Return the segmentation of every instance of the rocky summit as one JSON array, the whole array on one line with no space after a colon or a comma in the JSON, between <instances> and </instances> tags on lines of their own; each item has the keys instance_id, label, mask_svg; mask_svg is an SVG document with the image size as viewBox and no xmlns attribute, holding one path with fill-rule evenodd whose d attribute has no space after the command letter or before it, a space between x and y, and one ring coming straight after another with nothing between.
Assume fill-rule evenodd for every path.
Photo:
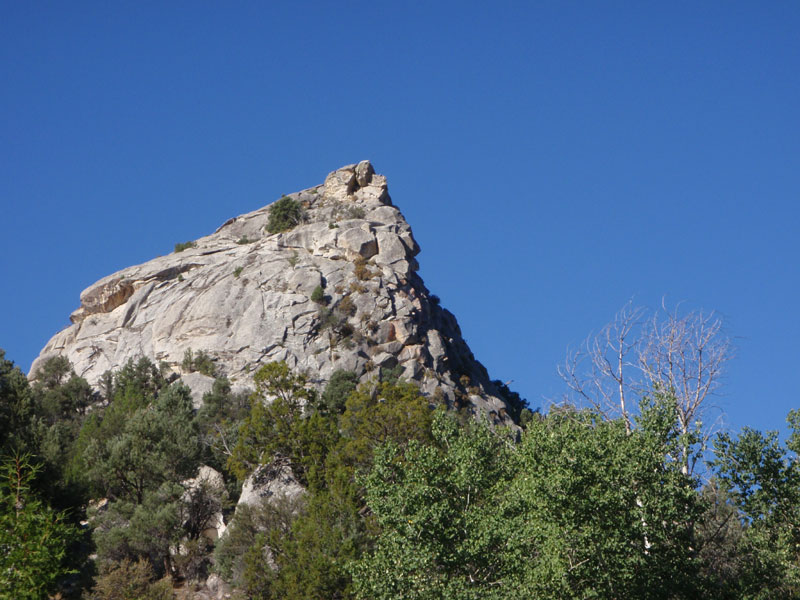
<instances>
[{"instance_id":1,"label":"rocky summit","mask_svg":"<svg viewBox=\"0 0 800 600\"><path fill-rule=\"evenodd\" d=\"M176 248L176 252L108 275L81 293L80 306L70 317L72 324L50 340L32 366L31 375L52 355L67 356L77 373L96 386L105 371L118 369L131 359L143 356L167 366L190 386L198 401L213 379L186 367L187 351L212 358L215 373L226 375L236 386L249 387L257 366L272 361L285 361L293 370L305 372L320 389L337 368L355 372L364 382L391 368L417 383L432 400L479 411L499 422L509 422L506 403L463 339L457 321L428 290L417 273L419 247L406 220L390 199L385 176L376 174L368 160L330 172L323 184L292 194L251 213L229 219L212 234ZM270 234L270 215L281 202L296 209L296 224L284 231Z\"/></svg>"}]
</instances>

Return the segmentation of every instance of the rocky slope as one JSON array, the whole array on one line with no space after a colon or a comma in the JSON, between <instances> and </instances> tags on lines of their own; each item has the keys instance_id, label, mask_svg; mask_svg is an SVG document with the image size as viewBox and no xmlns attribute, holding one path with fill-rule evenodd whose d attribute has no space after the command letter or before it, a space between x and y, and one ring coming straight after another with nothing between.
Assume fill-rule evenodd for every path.
<instances>
[{"instance_id":1,"label":"rocky slope","mask_svg":"<svg viewBox=\"0 0 800 600\"><path fill-rule=\"evenodd\" d=\"M378 375L380 368L401 368L405 377L415 380L432 399L479 410L502 422L507 420L506 405L461 336L455 317L437 303L416 272L419 248L405 219L389 198L385 176L377 175L368 161L334 170L321 185L289 195L305 210L302 222L290 231L270 235L266 229L272 205L227 221L212 234L194 241L196 246L131 267L103 278L82 293L80 306L71 316L72 325L53 336L32 366L32 377L46 358L60 353L70 359L77 373L95 385L106 370L120 368L128 359L144 356L166 364L197 391L210 386L210 378L181 369L186 350L204 351L214 359L217 372L246 387L255 369L265 362L285 360L293 369L305 371L320 388L336 369L354 370L364 381ZM321 304L310 299L318 285L325 290Z\"/></svg>"}]
</instances>

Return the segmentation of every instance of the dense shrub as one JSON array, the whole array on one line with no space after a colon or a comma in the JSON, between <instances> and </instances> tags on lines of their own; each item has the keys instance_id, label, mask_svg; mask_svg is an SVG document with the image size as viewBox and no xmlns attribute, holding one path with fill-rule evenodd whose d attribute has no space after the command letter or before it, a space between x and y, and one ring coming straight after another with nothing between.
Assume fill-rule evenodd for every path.
<instances>
[{"instance_id":1,"label":"dense shrub","mask_svg":"<svg viewBox=\"0 0 800 600\"><path fill-rule=\"evenodd\" d=\"M149 563L145 560L141 559L134 563L127 559L113 565L104 573L97 578L95 587L89 600L156 600L171 600L173 597L171 581L167 578L155 582L155 575Z\"/></svg>"},{"instance_id":2,"label":"dense shrub","mask_svg":"<svg viewBox=\"0 0 800 600\"><path fill-rule=\"evenodd\" d=\"M228 471L227 464L230 449L237 444L239 427L250 412L249 391L238 391L234 393L227 378L222 377L215 380L211 390L203 396L203 404L197 414L196 419L202 450L201 462L215 469L223 474L227 483L229 496L233 499L238 497L239 491L235 477Z\"/></svg>"},{"instance_id":3,"label":"dense shrub","mask_svg":"<svg viewBox=\"0 0 800 600\"><path fill-rule=\"evenodd\" d=\"M184 354L184 357L181 365L183 369L189 372L197 372L212 377L216 377L216 367L212 358L205 351L201 350L194 354L191 349L187 349Z\"/></svg>"},{"instance_id":4,"label":"dense shrub","mask_svg":"<svg viewBox=\"0 0 800 600\"><path fill-rule=\"evenodd\" d=\"M238 508L225 536L219 540L214 551L215 569L225 580L251 589L255 587L252 559L246 560L248 552L254 547L263 552L264 546L268 538L275 535L282 537L287 535L296 516L302 509L305 497L276 496L255 505L244 505ZM260 566L263 571L265 565L262 559Z\"/></svg>"},{"instance_id":5,"label":"dense shrub","mask_svg":"<svg viewBox=\"0 0 800 600\"><path fill-rule=\"evenodd\" d=\"M4 460L0 467L0 599L33 600L46 597L46 593L52 590L59 578L67 573L68 546L78 538L78 529L67 522L65 515L57 512L40 499L32 490L33 480L39 470L28 455L18 455Z\"/></svg>"},{"instance_id":6,"label":"dense shrub","mask_svg":"<svg viewBox=\"0 0 800 600\"><path fill-rule=\"evenodd\" d=\"M181 243L176 243L174 247L174 252L178 253L191 248L195 248L197 246L196 242L192 241L189 241Z\"/></svg>"},{"instance_id":7,"label":"dense shrub","mask_svg":"<svg viewBox=\"0 0 800 600\"><path fill-rule=\"evenodd\" d=\"M296 226L302 219L303 214L302 209L299 203L291 198L284 196L272 205L270 209L267 227L268 232L273 234L289 230Z\"/></svg>"},{"instance_id":8,"label":"dense shrub","mask_svg":"<svg viewBox=\"0 0 800 600\"><path fill-rule=\"evenodd\" d=\"M344 412L347 399L351 393L356 390L358 382L358 377L355 372L339 369L333 373L321 397L321 408L331 414L340 414Z\"/></svg>"},{"instance_id":9,"label":"dense shrub","mask_svg":"<svg viewBox=\"0 0 800 600\"><path fill-rule=\"evenodd\" d=\"M310 298L314 302L319 304L323 304L325 300L324 291L322 285L317 285L313 291Z\"/></svg>"}]
</instances>

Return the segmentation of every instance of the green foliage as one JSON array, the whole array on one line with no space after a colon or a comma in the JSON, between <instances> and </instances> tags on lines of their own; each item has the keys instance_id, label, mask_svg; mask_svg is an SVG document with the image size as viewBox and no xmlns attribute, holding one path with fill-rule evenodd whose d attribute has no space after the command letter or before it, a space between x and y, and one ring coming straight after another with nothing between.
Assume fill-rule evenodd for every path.
<instances>
[{"instance_id":1,"label":"green foliage","mask_svg":"<svg viewBox=\"0 0 800 600\"><path fill-rule=\"evenodd\" d=\"M235 519L231 522L226 534L217 544L214 553L216 571L226 580L247 588L252 594L263 586L260 578L254 571L265 568L263 553L263 549L270 537L282 538L288 535L295 517L305 503L302 497L294 498L282 496L274 498L257 506L244 505L236 509ZM256 558L260 552L261 560Z\"/></svg>"},{"instance_id":2,"label":"green foliage","mask_svg":"<svg viewBox=\"0 0 800 600\"><path fill-rule=\"evenodd\" d=\"M74 441L78 435L86 409L93 399L93 393L87 382L75 375L68 360L62 357L48 359L37 371L35 384L29 386L26 377L9 361L5 360L0 349L0 454L12 455L18 452L26 451L36 455L33 459L42 475L36 479L38 491L49 503L58 508L80 505L83 499L82 491L74 478L69 476L68 466L73 454Z\"/></svg>"},{"instance_id":3,"label":"green foliage","mask_svg":"<svg viewBox=\"0 0 800 600\"><path fill-rule=\"evenodd\" d=\"M324 289L321 285L317 285L314 289L310 297L312 301L319 304L323 304L325 301Z\"/></svg>"},{"instance_id":4,"label":"green foliage","mask_svg":"<svg viewBox=\"0 0 800 600\"><path fill-rule=\"evenodd\" d=\"M317 314L317 327L318 331L330 330L336 335L343 338L353 334L353 327L349 324L347 316L340 313L336 308L332 309L321 307Z\"/></svg>"},{"instance_id":5,"label":"green foliage","mask_svg":"<svg viewBox=\"0 0 800 600\"><path fill-rule=\"evenodd\" d=\"M69 546L79 538L78 529L68 523L64 515L55 511L37 497L32 488L34 478L38 470L27 455L17 455L4 461L0 467L0 600L30 600L46 598L61 577L70 572L65 566Z\"/></svg>"},{"instance_id":6,"label":"green foliage","mask_svg":"<svg viewBox=\"0 0 800 600\"><path fill-rule=\"evenodd\" d=\"M239 266L234 269L233 274L235 278L239 278L243 270L243 266Z\"/></svg>"},{"instance_id":7,"label":"green foliage","mask_svg":"<svg viewBox=\"0 0 800 600\"><path fill-rule=\"evenodd\" d=\"M374 387L362 386L350 395L346 403L346 409L340 419L340 428L345 439L342 450L350 463L358 467L367 467L371 462L372 450L383 443L392 442L403 447L411 441L426 442L430 440L430 431L433 415L427 400L414 383L399 381L383 381Z\"/></svg>"},{"instance_id":8,"label":"green foliage","mask_svg":"<svg viewBox=\"0 0 800 600\"><path fill-rule=\"evenodd\" d=\"M269 581L270 597L339 598L352 597L351 576L345 567L350 561L357 559L370 544L376 533L372 520L366 517L362 490L357 478L359 470L370 468L374 447L386 442L404 446L411 441L430 440L431 410L414 384L397 382L391 385L385 382L376 386L363 386L351 394L346 402L346 410L338 419L338 434L336 425L337 415L333 413L326 417L315 411L310 417L298 420L298 439L305 439L308 459L306 469L309 493L306 508L294 521L289 536L271 536L268 540L279 569Z\"/></svg>"},{"instance_id":9,"label":"green foliage","mask_svg":"<svg viewBox=\"0 0 800 600\"><path fill-rule=\"evenodd\" d=\"M233 393L230 382L222 376L214 381L211 391L204 395L203 404L195 419L202 448L201 462L221 472L231 486L235 486L235 477L228 471L227 464L230 450L236 446L240 427L250 412L250 401L248 392ZM229 489L229 495L234 496L238 495L238 486Z\"/></svg>"},{"instance_id":10,"label":"green foliage","mask_svg":"<svg viewBox=\"0 0 800 600\"><path fill-rule=\"evenodd\" d=\"M281 519L274 515L265 522L237 514L230 533L216 551L218 569L227 577L239 582L252 597L277 598L352 598L351 578L344 566L359 557L376 533L371 519L366 516L361 486L357 479L357 471L370 467L373 448L388 441L402 447L410 440L430 440L431 409L415 385L396 381L364 386L356 390L356 375L343 371L337 372L320 400L308 389L305 377L291 373L285 363L269 363L255 377L260 392L255 396L250 414L240 430L231 466L242 475L278 456L288 461L295 475L308 489L302 508L295 516L283 510ZM266 506L260 510L275 510Z\"/></svg>"},{"instance_id":11,"label":"green foliage","mask_svg":"<svg viewBox=\"0 0 800 600\"><path fill-rule=\"evenodd\" d=\"M740 515L729 494L724 483L718 477L714 477L702 488L701 495L706 511L695 527L701 567L701 580L704 586L703 597L719 599L733 599L743 597L741 586L741 576L747 563L758 559L745 552L743 541L744 528L740 519Z\"/></svg>"},{"instance_id":12,"label":"green foliage","mask_svg":"<svg viewBox=\"0 0 800 600\"><path fill-rule=\"evenodd\" d=\"M375 465L365 482L368 503L382 529L372 550L351 566L358 597L369 598L655 598L698 597L698 565L693 552L692 526L703 509L692 482L668 456L678 440L670 417L675 405L663 397L643 409L640 427L628 435L622 421L603 421L595 413L570 410L555 411L545 418L533 420L518 446L481 426L459 428L452 417L442 415L433 423L434 445L412 443L403 451L390 444L377 453Z\"/></svg>"},{"instance_id":13,"label":"green foliage","mask_svg":"<svg viewBox=\"0 0 800 600\"><path fill-rule=\"evenodd\" d=\"M167 383L159 368L146 357L142 357L137 360L130 359L120 370L112 375L110 389L107 389L107 397L113 405L122 405L124 410L131 410L145 406L154 400L161 389L165 387Z\"/></svg>"},{"instance_id":14,"label":"green foliage","mask_svg":"<svg viewBox=\"0 0 800 600\"><path fill-rule=\"evenodd\" d=\"M202 582L207 579L211 565L212 560L210 554L213 549L213 547L205 537L192 538L181 541L180 546L180 551L171 558L175 569L187 583L193 583Z\"/></svg>"},{"instance_id":15,"label":"green foliage","mask_svg":"<svg viewBox=\"0 0 800 600\"><path fill-rule=\"evenodd\" d=\"M345 566L360 555L374 534L370 527L370 522L359 513L363 507L359 488L354 481L350 472L343 468L329 470L331 478L328 487L311 495L303 512L293 523L288 535L281 536L274 532L263 540L270 546L276 549L275 555L278 572L269 573L268 587L264 585L263 566L259 568L257 562L250 568L249 573L261 574L261 587L269 590L268 598L352 598L351 578ZM250 580L259 581L251 576Z\"/></svg>"},{"instance_id":16,"label":"green foliage","mask_svg":"<svg viewBox=\"0 0 800 600\"><path fill-rule=\"evenodd\" d=\"M204 575L209 564L207 542L201 534L207 528L213 517L225 507L225 493L208 485L201 485L188 489L179 483L166 481L159 488L146 490L140 503L130 500L118 500L108 505L105 510L94 516L93 522L98 561L104 570L121 561L145 558L157 574L169 574L174 571L185 578L196 579ZM184 550L179 554L175 554L174 549L179 546Z\"/></svg>"},{"instance_id":17,"label":"green foliage","mask_svg":"<svg viewBox=\"0 0 800 600\"><path fill-rule=\"evenodd\" d=\"M338 369L332 375L321 397L321 410L333 415L344 413L346 401L350 394L356 390L358 383L358 377L355 372Z\"/></svg>"},{"instance_id":18,"label":"green foliage","mask_svg":"<svg viewBox=\"0 0 800 600\"><path fill-rule=\"evenodd\" d=\"M735 552L740 561L734 579L728 573L727 586L735 582L734 592L738 597L755 598L796 598L800 592L800 575L796 569L800 559L800 464L796 455L800 447L800 413L792 410L787 419L792 431L785 445L780 442L776 432L763 433L746 427L738 437L734 438L726 433L720 434L715 442L716 458L714 462L721 483L733 506L738 509L744 524Z\"/></svg>"},{"instance_id":19,"label":"green foliage","mask_svg":"<svg viewBox=\"0 0 800 600\"><path fill-rule=\"evenodd\" d=\"M122 423L114 432L104 431L92 439L85 451L89 474L99 495L122 499L133 499L137 504L142 502L145 491L159 487L165 481L179 481L195 474L200 449L193 414L190 390L183 385L175 384L162 390L153 403L127 412ZM106 421L105 416L100 425L101 430Z\"/></svg>"},{"instance_id":20,"label":"green foliage","mask_svg":"<svg viewBox=\"0 0 800 600\"><path fill-rule=\"evenodd\" d=\"M18 450L22 451L29 448L32 442L32 434L31 427L34 416L34 404L32 400L27 378L13 362L5 359L5 351L0 348L0 453Z\"/></svg>"},{"instance_id":21,"label":"green foliage","mask_svg":"<svg viewBox=\"0 0 800 600\"><path fill-rule=\"evenodd\" d=\"M381 532L372 550L351 565L356 596L366 598L495 598L526 597L515 593L508 580L517 552L525 549L513 531L515 513L502 500L513 476L510 446L486 427L478 424L468 429L461 429L451 415L439 412L433 424L434 445L411 442L403 452L394 444L387 444L376 452L375 463L365 482L367 504L374 513Z\"/></svg>"},{"instance_id":22,"label":"green foliage","mask_svg":"<svg viewBox=\"0 0 800 600\"><path fill-rule=\"evenodd\" d=\"M87 439L84 454L87 475L97 495L112 499L107 510L96 516L94 533L99 563L105 566L126 559L147 558L156 570L166 573L171 559L170 548L185 534L183 523L187 521L185 502L181 500L184 490L180 482L196 474L201 450L189 389L179 383L161 389L155 399L145 403L141 397L150 392L152 380L143 376L138 392L128 383L118 389L120 393L100 418L88 420L85 427Z\"/></svg>"},{"instance_id":23,"label":"green foliage","mask_svg":"<svg viewBox=\"0 0 800 600\"><path fill-rule=\"evenodd\" d=\"M274 234L292 229L301 222L303 215L302 209L299 203L295 200L289 197L284 196L271 206L267 225L267 229L270 234Z\"/></svg>"},{"instance_id":24,"label":"green foliage","mask_svg":"<svg viewBox=\"0 0 800 600\"><path fill-rule=\"evenodd\" d=\"M238 439L229 461L229 468L241 481L260 464L267 464L276 453L290 458L293 462L293 467L298 468L301 478L303 474L302 464L304 455L302 443L293 436L293 427L300 417L304 405L316 403L316 394L307 382L305 376L293 374L285 362L270 362L261 367L254 377L256 388L250 413L239 430Z\"/></svg>"},{"instance_id":25,"label":"green foliage","mask_svg":"<svg viewBox=\"0 0 800 600\"><path fill-rule=\"evenodd\" d=\"M238 239L236 243L240 245L244 245L252 243L256 241L257 240L253 240L249 239L246 235L244 235L239 239Z\"/></svg>"},{"instance_id":26,"label":"green foliage","mask_svg":"<svg viewBox=\"0 0 800 600\"><path fill-rule=\"evenodd\" d=\"M187 349L184 354L183 360L181 364L182 368L188 372L199 372L210 377L216 377L216 366L213 359L205 351L201 350L195 353L190 349Z\"/></svg>"},{"instance_id":27,"label":"green foliage","mask_svg":"<svg viewBox=\"0 0 800 600\"><path fill-rule=\"evenodd\" d=\"M403 372L403 366L398 364L391 368L387 367L381 367L379 371L379 377L380 381L387 383L391 385L397 382L401 379Z\"/></svg>"},{"instance_id":28,"label":"green foliage","mask_svg":"<svg viewBox=\"0 0 800 600\"><path fill-rule=\"evenodd\" d=\"M98 562L103 570L112 564L123 560L144 558L148 560L155 570L161 574L168 574L168 564L171 559L170 547L176 544L182 536L181 521L181 496L184 488L173 482L166 482L156 489L144 489L140 498L124 498L110 503L106 511L99 513L95 518L93 535L97 550Z\"/></svg>"},{"instance_id":29,"label":"green foliage","mask_svg":"<svg viewBox=\"0 0 800 600\"><path fill-rule=\"evenodd\" d=\"M628 435L622 420L602 421L599 415L586 411L565 410L531 422L519 448L521 461L510 497L520 502L524 519L519 524L519 536L534 543L540 556L532 555L522 582L528 595L546 598L570 595L581 597L646 597L651 598L696 597L698 563L695 556L692 525L700 516L703 507L695 491L695 482L681 472L680 464L668 458L680 443L674 417L676 408L673 397L657 397L642 407L639 426Z\"/></svg>"},{"instance_id":30,"label":"green foliage","mask_svg":"<svg viewBox=\"0 0 800 600\"><path fill-rule=\"evenodd\" d=\"M37 372L32 391L36 398L39 413L46 423L51 425L61 420L70 420L83 415L93 399L93 392L87 381L75 374L69 361L66 357L58 356L47 360Z\"/></svg>"},{"instance_id":31,"label":"green foliage","mask_svg":"<svg viewBox=\"0 0 800 600\"><path fill-rule=\"evenodd\" d=\"M299 256L297 252L298 251L293 251L289 258L287 259L290 265L290 266L294 267L298 264L299 260Z\"/></svg>"},{"instance_id":32,"label":"green foliage","mask_svg":"<svg viewBox=\"0 0 800 600\"><path fill-rule=\"evenodd\" d=\"M192 241L189 241L181 243L176 243L174 247L174 252L177 253L181 252L185 250L197 247L196 242Z\"/></svg>"}]
</instances>

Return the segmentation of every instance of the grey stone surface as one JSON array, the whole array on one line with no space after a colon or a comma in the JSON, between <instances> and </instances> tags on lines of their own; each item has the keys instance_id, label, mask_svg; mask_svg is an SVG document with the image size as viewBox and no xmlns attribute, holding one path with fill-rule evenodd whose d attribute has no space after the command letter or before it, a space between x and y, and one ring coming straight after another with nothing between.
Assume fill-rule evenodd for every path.
<instances>
[{"instance_id":1,"label":"grey stone surface","mask_svg":"<svg viewBox=\"0 0 800 600\"><path fill-rule=\"evenodd\" d=\"M242 506L257 506L266 501L275 501L280 498L294 499L304 494L305 490L295 477L287 461L283 459L275 459L270 464L259 466L245 481L237 505L237 509Z\"/></svg>"},{"instance_id":2,"label":"grey stone surface","mask_svg":"<svg viewBox=\"0 0 800 600\"><path fill-rule=\"evenodd\" d=\"M306 219L291 231L272 235L266 232L270 206L228 220L212 234L194 241L197 246L132 266L103 278L80 294L80 306L71 316L73 324L51 338L31 368L32 378L46 357L63 354L71 361L77 373L96 386L105 370L121 368L127 360L145 356L180 373L185 350L205 351L236 387L252 387L252 375L264 362L285 360L291 368L305 371L320 390L335 369L353 369L363 381L377 374L376 365L401 366L406 376L414 378L429 395L466 398L466 387L480 392L469 397L473 408L503 422L505 412L485 369L475 359L461 335L455 318L436 303L416 272L419 247L406 220L390 200L385 177L376 173L367 161L329 173L324 184L288 195L302 205ZM338 307L347 295L355 310L352 315L344 315L353 334L341 335L323 323L320 306L309 299L315 287L323 284L330 307ZM184 376L197 406L211 381L192 374ZM356 260L366 260L365 269L356 274ZM469 379L469 387L461 384L462 375Z\"/></svg>"},{"instance_id":3,"label":"grey stone surface","mask_svg":"<svg viewBox=\"0 0 800 600\"><path fill-rule=\"evenodd\" d=\"M191 391L192 402L195 409L199 409L202 405L203 396L207 393L211 391L215 378L196 372L182 374L180 379Z\"/></svg>"},{"instance_id":4,"label":"grey stone surface","mask_svg":"<svg viewBox=\"0 0 800 600\"><path fill-rule=\"evenodd\" d=\"M360 161L355 168L355 175L357 184L361 187L365 187L370 183L374 170L369 161Z\"/></svg>"}]
</instances>

